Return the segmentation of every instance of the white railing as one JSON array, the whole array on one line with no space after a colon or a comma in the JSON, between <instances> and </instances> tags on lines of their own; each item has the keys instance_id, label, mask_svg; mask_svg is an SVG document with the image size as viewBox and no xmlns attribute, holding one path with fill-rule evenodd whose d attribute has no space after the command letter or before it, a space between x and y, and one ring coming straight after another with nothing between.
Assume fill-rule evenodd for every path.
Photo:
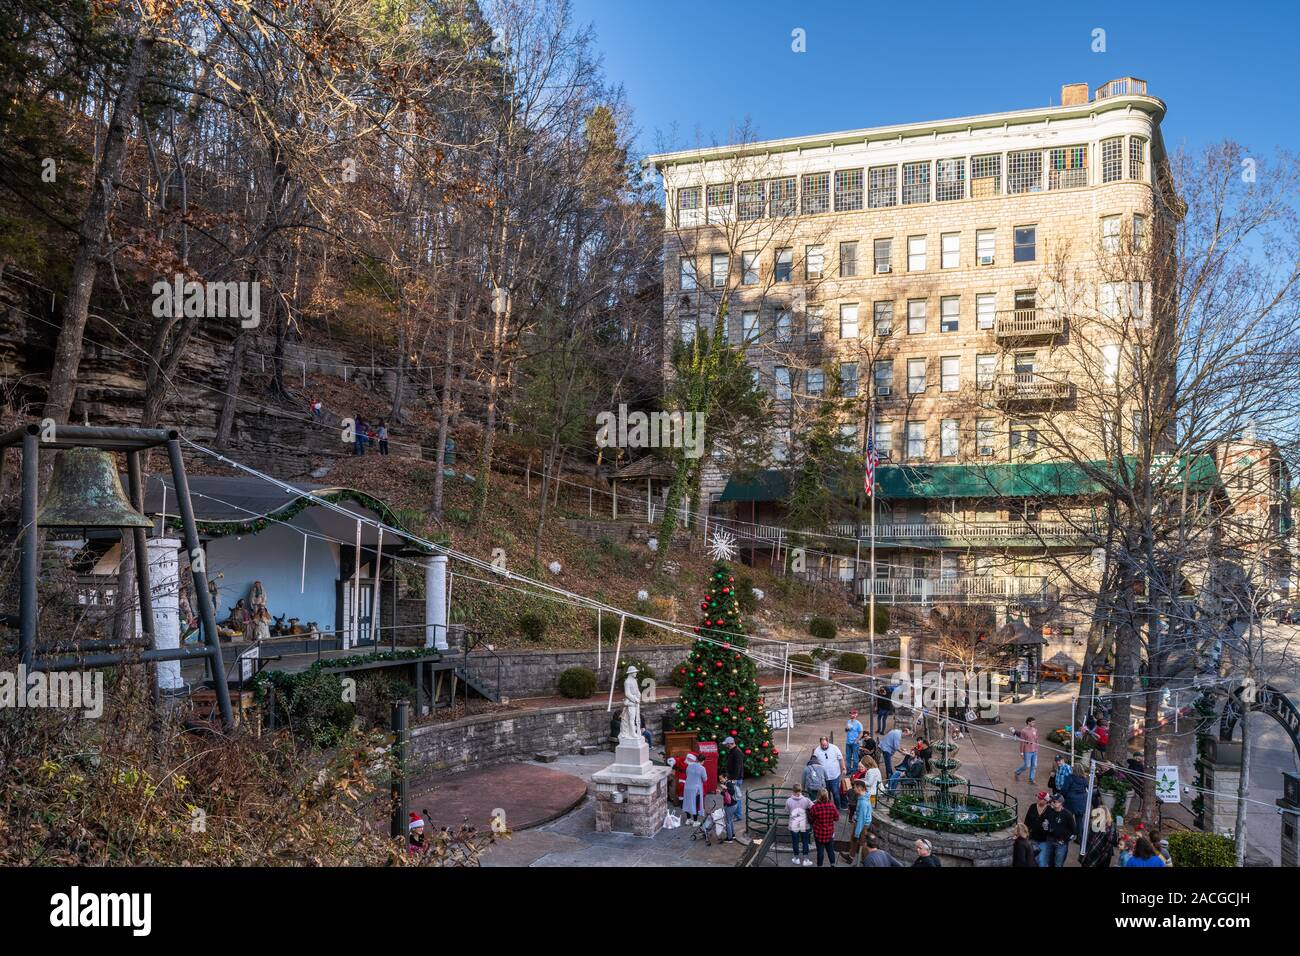
<instances>
[{"instance_id":1,"label":"white railing","mask_svg":"<svg viewBox=\"0 0 1300 956\"><path fill-rule=\"evenodd\" d=\"M915 577L879 578L869 584L877 599L897 603L915 603L976 602L1010 600L1025 602L1042 602L1048 600L1048 580L1042 576L957 575L950 577ZM864 578L859 588L863 596L868 595L868 582Z\"/></svg>"},{"instance_id":2,"label":"white railing","mask_svg":"<svg viewBox=\"0 0 1300 956\"><path fill-rule=\"evenodd\" d=\"M1147 91L1147 86L1144 80L1133 77L1123 77L1108 82L1095 90L1095 100L1102 100L1113 96L1134 95L1145 95Z\"/></svg>"},{"instance_id":3,"label":"white railing","mask_svg":"<svg viewBox=\"0 0 1300 956\"><path fill-rule=\"evenodd\" d=\"M1058 314L1039 308L1021 308L1010 310L999 310L995 316L994 330L996 337L1022 337L1061 334L1064 330L1064 318Z\"/></svg>"},{"instance_id":4,"label":"white railing","mask_svg":"<svg viewBox=\"0 0 1300 956\"><path fill-rule=\"evenodd\" d=\"M933 540L957 539L972 540L992 540L1009 538L1038 539L1082 538L1096 531L1065 522L1006 521L971 522L932 522L878 523L875 532L877 541L912 539ZM829 526L832 533L859 537L868 541L871 532L869 522L859 526L849 523Z\"/></svg>"},{"instance_id":5,"label":"white railing","mask_svg":"<svg viewBox=\"0 0 1300 956\"><path fill-rule=\"evenodd\" d=\"M1056 374L1050 377L1034 373L1022 373L1003 375L997 382L997 395L1000 400L1020 400L1035 401L1068 399L1071 394L1071 385L1068 380L1068 375Z\"/></svg>"}]
</instances>

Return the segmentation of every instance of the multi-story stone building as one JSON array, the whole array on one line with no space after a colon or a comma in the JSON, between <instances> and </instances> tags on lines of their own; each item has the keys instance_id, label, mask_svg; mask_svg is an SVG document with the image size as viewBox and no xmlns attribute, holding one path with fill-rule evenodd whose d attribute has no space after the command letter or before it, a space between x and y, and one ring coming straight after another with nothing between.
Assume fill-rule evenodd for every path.
<instances>
[{"instance_id":1,"label":"multi-story stone building","mask_svg":"<svg viewBox=\"0 0 1300 956\"><path fill-rule=\"evenodd\" d=\"M706 476L705 501L742 503L734 517L755 524L779 524L780 470L821 399L834 392L845 404L841 428L845 445L863 450L869 421L883 461L879 472L875 580L867 581L858 524L827 529L847 546L823 545L834 574L884 603L976 603L1030 616L1057 645L1048 654L1079 658L1090 610L1057 603L1050 570L1063 551L1089 562L1090 482L1053 452L1067 443L1105 458L1137 418L1089 414L1096 383L1121 374L1120 338L1109 339L1107 319L1142 323L1151 298L1144 268L1163 153L1160 125L1166 106L1137 79L1124 77L1090 92L1086 84L1066 85L1057 106L661 154L648 159L662 176L665 199L665 338L690 337L720 321L730 343L739 343L785 419L773 442L773 475L729 482L725 461ZM781 533L754 526L753 538L779 544Z\"/></svg>"}]
</instances>

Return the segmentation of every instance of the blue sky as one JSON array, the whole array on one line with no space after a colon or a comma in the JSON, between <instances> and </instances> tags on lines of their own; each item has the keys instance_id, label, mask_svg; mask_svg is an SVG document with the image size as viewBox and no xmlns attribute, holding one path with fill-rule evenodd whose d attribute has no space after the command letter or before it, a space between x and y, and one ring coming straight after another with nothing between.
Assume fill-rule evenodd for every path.
<instances>
[{"instance_id":1,"label":"blue sky","mask_svg":"<svg viewBox=\"0 0 1300 956\"><path fill-rule=\"evenodd\" d=\"M1233 138L1261 156L1280 148L1300 150L1300 2L1131 2L1119 4L942 3L819 2L812 4L750 0L572 0L577 21L594 25L609 80L623 85L635 113L638 149L651 153L677 128L667 145L682 148L728 140L738 124L750 119L761 137L770 138L1017 109L1058 102L1061 83L1086 81L1092 87L1124 74L1142 77L1169 108L1162 130L1169 150ZM792 53L792 29L806 30L807 53ZM1094 29L1105 30L1105 52L1092 52Z\"/></svg>"}]
</instances>

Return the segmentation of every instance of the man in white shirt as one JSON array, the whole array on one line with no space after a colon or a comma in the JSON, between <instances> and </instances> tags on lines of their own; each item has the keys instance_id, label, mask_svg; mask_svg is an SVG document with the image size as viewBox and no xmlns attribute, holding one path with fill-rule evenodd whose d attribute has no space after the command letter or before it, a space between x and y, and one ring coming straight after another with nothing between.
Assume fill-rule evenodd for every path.
<instances>
[{"instance_id":1,"label":"man in white shirt","mask_svg":"<svg viewBox=\"0 0 1300 956\"><path fill-rule=\"evenodd\" d=\"M822 736L819 742L819 746L814 750L813 755L824 771L826 786L833 800L838 808L843 809L845 805L844 799L840 793L841 777L846 770L844 758L839 748L830 742L828 737Z\"/></svg>"}]
</instances>

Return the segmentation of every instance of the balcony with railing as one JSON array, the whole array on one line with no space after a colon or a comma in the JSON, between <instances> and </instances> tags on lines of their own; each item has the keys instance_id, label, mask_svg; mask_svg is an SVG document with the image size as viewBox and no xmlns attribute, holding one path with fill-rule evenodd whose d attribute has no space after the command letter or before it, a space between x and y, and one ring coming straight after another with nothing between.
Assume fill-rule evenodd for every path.
<instances>
[{"instance_id":1,"label":"balcony with railing","mask_svg":"<svg viewBox=\"0 0 1300 956\"><path fill-rule=\"evenodd\" d=\"M1069 400L1073 395L1073 387L1065 373L1054 373L1047 375L1031 372L1020 372L1001 376L996 383L996 395L999 402L1010 403L1033 403Z\"/></svg>"},{"instance_id":2,"label":"balcony with railing","mask_svg":"<svg viewBox=\"0 0 1300 956\"><path fill-rule=\"evenodd\" d=\"M875 530L876 546L893 547L922 546L951 547L978 546L1008 546L1079 545L1087 542L1097 529L1065 521L1027 521L939 521L878 523ZM832 534L850 537L857 536L865 542L870 539L871 531L869 523L843 523L832 525L829 529Z\"/></svg>"},{"instance_id":3,"label":"balcony with railing","mask_svg":"<svg viewBox=\"0 0 1300 956\"><path fill-rule=\"evenodd\" d=\"M995 314L994 329L995 338L999 340L1029 341L1039 339L1050 339L1062 334L1065 327L1065 319L1061 314L1040 308L1019 308L1010 310L1000 310Z\"/></svg>"},{"instance_id":4,"label":"balcony with railing","mask_svg":"<svg viewBox=\"0 0 1300 956\"><path fill-rule=\"evenodd\" d=\"M1133 95L1146 95L1147 91L1146 81L1138 78L1129 76L1111 80L1096 89L1094 95L1096 101L1118 96Z\"/></svg>"},{"instance_id":5,"label":"balcony with railing","mask_svg":"<svg viewBox=\"0 0 1300 956\"><path fill-rule=\"evenodd\" d=\"M980 604L989 603L1046 604L1052 599L1052 591L1045 576L1000 576L975 574L971 575L878 578L872 583L863 578L859 583L859 592L864 598L874 591L876 601L888 604L920 604L947 603Z\"/></svg>"}]
</instances>

